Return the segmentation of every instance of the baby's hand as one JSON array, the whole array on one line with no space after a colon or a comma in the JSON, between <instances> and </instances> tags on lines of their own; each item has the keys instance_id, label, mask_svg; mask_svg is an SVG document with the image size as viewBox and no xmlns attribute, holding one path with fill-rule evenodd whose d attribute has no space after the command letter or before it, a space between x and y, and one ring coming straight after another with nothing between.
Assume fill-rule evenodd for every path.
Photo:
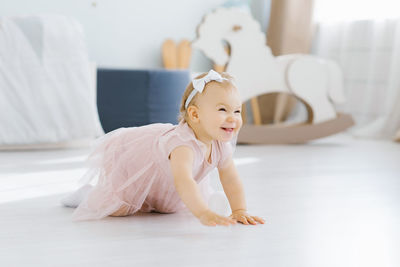
<instances>
[{"instance_id":1,"label":"baby's hand","mask_svg":"<svg viewBox=\"0 0 400 267\"><path fill-rule=\"evenodd\" d=\"M233 219L228 217L221 216L215 213L210 210L208 210L204 212L198 217L201 223L208 226L224 225L227 226L232 224L236 224L236 220Z\"/></svg>"},{"instance_id":2,"label":"baby's hand","mask_svg":"<svg viewBox=\"0 0 400 267\"><path fill-rule=\"evenodd\" d=\"M232 212L232 213L229 217L243 224L247 225L251 224L256 226L257 222L263 224L265 223L265 220L257 216L250 216L247 212L246 210L240 209L241 210L236 210Z\"/></svg>"}]
</instances>

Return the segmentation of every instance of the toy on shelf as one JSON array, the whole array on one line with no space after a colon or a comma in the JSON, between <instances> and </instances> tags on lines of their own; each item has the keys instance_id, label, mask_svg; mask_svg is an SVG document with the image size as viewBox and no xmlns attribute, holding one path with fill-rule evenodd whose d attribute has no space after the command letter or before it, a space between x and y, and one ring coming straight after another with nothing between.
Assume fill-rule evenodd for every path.
<instances>
[{"instance_id":1,"label":"toy on shelf","mask_svg":"<svg viewBox=\"0 0 400 267\"><path fill-rule=\"evenodd\" d=\"M266 44L265 34L261 31L260 26L249 13L238 8L219 8L205 16L197 30L197 38L191 45L199 49L218 66L225 66L225 70L234 76L244 102L262 94L275 93L284 93L293 95L306 105L308 113L308 118L306 122L288 126L282 125L276 126L244 124L238 138L238 142L245 143L300 143L337 133L346 129L354 124L350 115L344 114L337 114L332 102L341 104L345 99L343 91L343 79L341 70L335 62L310 55L300 54L292 54L275 57L271 54L271 50ZM253 114L257 115L258 111L253 109ZM230 53L225 50L228 45Z\"/></svg>"},{"instance_id":2,"label":"toy on shelf","mask_svg":"<svg viewBox=\"0 0 400 267\"><path fill-rule=\"evenodd\" d=\"M162 54L163 64L165 69L188 69L190 64L191 54L191 45L190 41L183 39L177 46L174 41L168 38L162 45Z\"/></svg>"}]
</instances>

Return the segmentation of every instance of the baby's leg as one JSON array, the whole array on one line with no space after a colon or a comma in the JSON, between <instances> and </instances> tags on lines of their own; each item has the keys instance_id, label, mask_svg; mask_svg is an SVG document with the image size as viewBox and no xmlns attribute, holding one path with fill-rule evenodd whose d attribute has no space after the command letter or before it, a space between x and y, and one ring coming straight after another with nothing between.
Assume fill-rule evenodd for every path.
<instances>
[{"instance_id":1,"label":"baby's leg","mask_svg":"<svg viewBox=\"0 0 400 267\"><path fill-rule=\"evenodd\" d=\"M121 217L130 215L129 212L129 206L125 204L123 204L119 209L110 215L110 216L117 217Z\"/></svg>"}]
</instances>

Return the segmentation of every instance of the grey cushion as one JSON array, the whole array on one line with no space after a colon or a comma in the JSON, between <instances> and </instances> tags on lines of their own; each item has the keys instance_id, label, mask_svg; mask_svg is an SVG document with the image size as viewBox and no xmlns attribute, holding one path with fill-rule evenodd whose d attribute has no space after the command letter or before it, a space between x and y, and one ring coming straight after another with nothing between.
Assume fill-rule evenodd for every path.
<instances>
[{"instance_id":1,"label":"grey cushion","mask_svg":"<svg viewBox=\"0 0 400 267\"><path fill-rule=\"evenodd\" d=\"M121 127L125 127L140 126L152 123L171 123L176 124L179 111L179 107L182 95L186 87L190 80L190 75L188 71L174 70L137 70L115 69L98 69L97 74L97 102L100 120L104 131L108 132Z\"/></svg>"}]
</instances>

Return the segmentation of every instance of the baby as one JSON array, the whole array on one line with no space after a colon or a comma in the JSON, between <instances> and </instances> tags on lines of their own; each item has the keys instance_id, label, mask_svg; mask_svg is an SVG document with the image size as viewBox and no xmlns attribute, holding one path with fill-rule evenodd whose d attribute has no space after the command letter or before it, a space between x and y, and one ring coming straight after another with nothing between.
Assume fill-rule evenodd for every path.
<instances>
[{"instance_id":1,"label":"baby","mask_svg":"<svg viewBox=\"0 0 400 267\"><path fill-rule=\"evenodd\" d=\"M98 139L97 144L88 159L91 167L86 175L89 182L93 177L98 177L97 183L94 187L87 185L80 189L77 193L83 197L73 215L76 220L98 219L108 216L124 216L131 215L138 211L149 212L174 213L186 207L199 219L202 224L210 226L235 224L237 222L248 224L265 223L262 218L250 215L247 211L243 187L232 159L232 147L230 142L238 133L242 125L241 110L241 103L238 91L232 81L232 77L225 73L220 74L211 70L207 73L201 74L188 85L182 99L178 125L164 124L153 124L141 127L121 128L111 132ZM209 194L206 176L213 168L218 168L220 180L232 211L229 217L222 216L210 210L204 199ZM65 205L72 206L68 201L64 201Z\"/></svg>"}]
</instances>

